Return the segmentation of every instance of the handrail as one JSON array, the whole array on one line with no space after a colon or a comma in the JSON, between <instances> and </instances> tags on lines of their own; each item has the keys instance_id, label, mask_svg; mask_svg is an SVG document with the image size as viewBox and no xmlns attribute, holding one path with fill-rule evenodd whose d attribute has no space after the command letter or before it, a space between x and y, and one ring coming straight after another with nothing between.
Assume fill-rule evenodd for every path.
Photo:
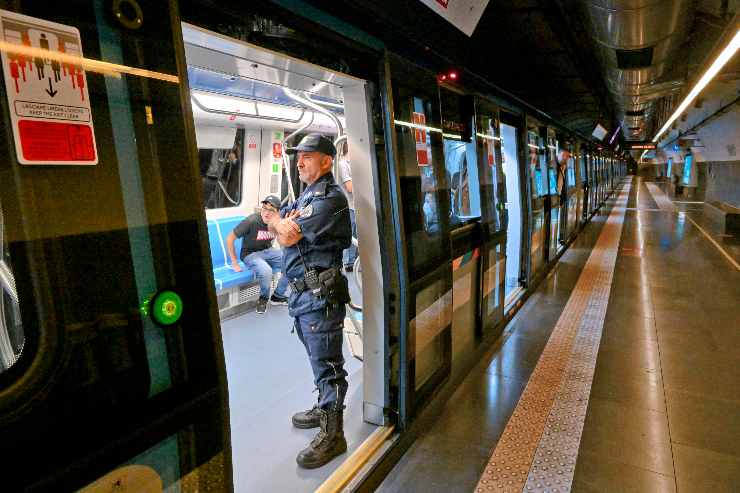
<instances>
[{"instance_id":1,"label":"handrail","mask_svg":"<svg viewBox=\"0 0 740 493\"><path fill-rule=\"evenodd\" d=\"M255 115L245 113L209 108L204 105L198 99L195 95L191 94L191 100L198 108L207 113L249 118L280 122L285 123L296 124L301 122L305 114L306 110L305 108L301 108L301 114L299 118L295 119L291 119L279 117L263 116L258 113L254 114ZM241 98L257 103L258 101L247 98Z\"/></svg>"}]
</instances>

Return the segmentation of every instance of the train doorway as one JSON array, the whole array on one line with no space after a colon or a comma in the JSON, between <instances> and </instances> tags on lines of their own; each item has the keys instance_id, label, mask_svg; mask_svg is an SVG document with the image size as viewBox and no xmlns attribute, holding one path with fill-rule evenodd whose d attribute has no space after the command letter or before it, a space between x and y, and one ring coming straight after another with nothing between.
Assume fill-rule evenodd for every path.
<instances>
[{"instance_id":1,"label":"train doorway","mask_svg":"<svg viewBox=\"0 0 740 493\"><path fill-rule=\"evenodd\" d=\"M184 23L183 29L192 111L197 141L215 285L221 323L228 387L235 491L313 491L384 422L385 355L383 349L383 292L374 181L375 155L366 81ZM317 470L299 469L294 458L311 440L318 430L293 428L290 415L309 408L315 403L313 376L306 351L292 329L293 321L286 306L271 303L264 309L259 307L263 289L256 271L239 259L237 271L231 258L229 237L244 219L259 212L260 202L269 195L278 197L283 205L291 203L305 188L297 178L296 162L284 150L312 131L332 138L338 150L333 176L343 187L356 217L352 251L345 251L344 270L349 281L352 300L348 305L345 322L344 355L349 387L345 401L344 429L349 451ZM268 296L276 295L281 274L277 260ZM238 238L232 245L240 258L240 242Z\"/></svg>"},{"instance_id":2,"label":"train doorway","mask_svg":"<svg viewBox=\"0 0 740 493\"><path fill-rule=\"evenodd\" d=\"M521 268L522 221L521 181L520 183L519 165L518 132L516 127L502 122L501 127L502 149L507 201L506 206L508 217L507 227L505 305L509 305L522 292L521 277L522 279Z\"/></svg>"}]
</instances>

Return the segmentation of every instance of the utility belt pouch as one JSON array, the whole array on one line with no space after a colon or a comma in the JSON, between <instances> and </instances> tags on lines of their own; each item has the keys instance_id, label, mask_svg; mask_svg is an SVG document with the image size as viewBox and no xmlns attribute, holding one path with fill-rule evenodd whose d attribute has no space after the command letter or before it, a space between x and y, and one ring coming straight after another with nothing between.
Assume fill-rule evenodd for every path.
<instances>
[{"instance_id":1,"label":"utility belt pouch","mask_svg":"<svg viewBox=\"0 0 740 493\"><path fill-rule=\"evenodd\" d=\"M342 275L340 270L336 268L331 268L319 273L319 281L322 287L322 295L326 298L327 302L336 305L345 304L350 301L350 297L347 278Z\"/></svg>"},{"instance_id":2,"label":"utility belt pouch","mask_svg":"<svg viewBox=\"0 0 740 493\"><path fill-rule=\"evenodd\" d=\"M321 284L319 272L314 268L306 270L304 278L305 289L310 290L314 296L319 297L323 296L322 284Z\"/></svg>"}]
</instances>

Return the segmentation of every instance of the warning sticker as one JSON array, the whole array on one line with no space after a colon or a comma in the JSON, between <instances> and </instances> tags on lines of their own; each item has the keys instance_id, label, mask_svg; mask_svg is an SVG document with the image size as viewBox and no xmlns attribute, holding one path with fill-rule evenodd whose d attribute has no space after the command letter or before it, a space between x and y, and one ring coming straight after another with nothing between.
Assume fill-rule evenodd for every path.
<instances>
[{"instance_id":1,"label":"warning sticker","mask_svg":"<svg viewBox=\"0 0 740 493\"><path fill-rule=\"evenodd\" d=\"M98 159L85 71L76 60L82 60L82 46L79 32L76 28L6 11L0 10L0 46L2 50L2 66L18 160L21 164L90 165L97 164Z\"/></svg>"}]
</instances>

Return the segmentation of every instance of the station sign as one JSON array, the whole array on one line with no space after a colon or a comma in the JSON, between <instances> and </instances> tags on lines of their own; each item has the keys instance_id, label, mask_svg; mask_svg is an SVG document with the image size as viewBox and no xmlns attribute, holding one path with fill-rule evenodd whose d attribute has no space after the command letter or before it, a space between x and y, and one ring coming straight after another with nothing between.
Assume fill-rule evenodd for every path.
<instances>
[{"instance_id":1,"label":"station sign","mask_svg":"<svg viewBox=\"0 0 740 493\"><path fill-rule=\"evenodd\" d=\"M631 142L629 141L625 143L625 149L630 150L657 150L657 143L653 142Z\"/></svg>"},{"instance_id":2,"label":"station sign","mask_svg":"<svg viewBox=\"0 0 740 493\"><path fill-rule=\"evenodd\" d=\"M94 165L98 163L98 158L85 70L81 67L82 57L82 45L79 32L76 28L3 10L0 10L0 46L2 53L2 68L18 162L27 165Z\"/></svg>"}]
</instances>

